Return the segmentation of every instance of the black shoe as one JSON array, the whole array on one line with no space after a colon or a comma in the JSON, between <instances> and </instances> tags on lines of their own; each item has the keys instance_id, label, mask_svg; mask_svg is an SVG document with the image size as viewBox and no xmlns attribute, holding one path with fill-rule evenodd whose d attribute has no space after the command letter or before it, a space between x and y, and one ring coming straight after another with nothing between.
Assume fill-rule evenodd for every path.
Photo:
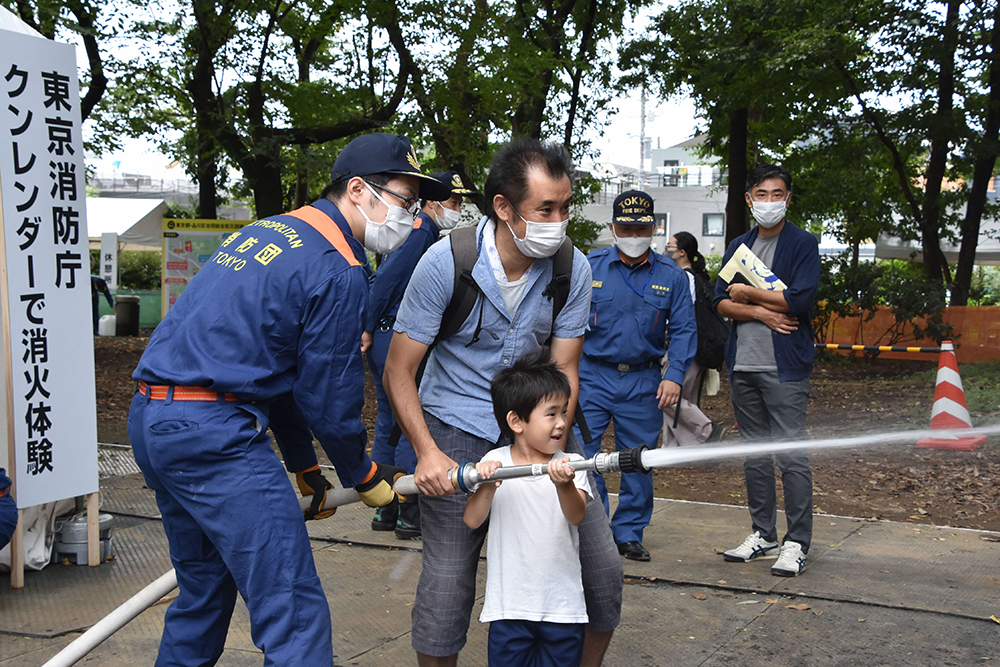
<instances>
[{"instance_id":1,"label":"black shoe","mask_svg":"<svg viewBox=\"0 0 1000 667\"><path fill-rule=\"evenodd\" d=\"M407 498L405 502L401 504L398 518L395 528L395 534L398 539L416 539L421 537L421 529L418 499L418 495L414 495Z\"/></svg>"},{"instance_id":2,"label":"black shoe","mask_svg":"<svg viewBox=\"0 0 1000 667\"><path fill-rule=\"evenodd\" d=\"M650 561L650 554L639 541L631 541L617 544L619 553L627 559L637 561Z\"/></svg>"},{"instance_id":3,"label":"black shoe","mask_svg":"<svg viewBox=\"0 0 1000 667\"><path fill-rule=\"evenodd\" d=\"M373 531L391 531L395 528L399 512L398 500L394 499L390 504L376 509L375 515L371 523L371 527Z\"/></svg>"},{"instance_id":4,"label":"black shoe","mask_svg":"<svg viewBox=\"0 0 1000 667\"><path fill-rule=\"evenodd\" d=\"M720 441L727 431L726 427L720 424L713 424L710 434L705 442L708 443L715 443Z\"/></svg>"}]
</instances>

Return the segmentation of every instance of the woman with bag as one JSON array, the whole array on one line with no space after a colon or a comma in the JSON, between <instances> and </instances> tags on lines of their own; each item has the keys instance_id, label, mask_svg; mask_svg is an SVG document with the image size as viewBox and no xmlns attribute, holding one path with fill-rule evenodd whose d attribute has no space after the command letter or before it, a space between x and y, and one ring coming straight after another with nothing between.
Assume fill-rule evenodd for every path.
<instances>
[{"instance_id":1,"label":"woman with bag","mask_svg":"<svg viewBox=\"0 0 1000 667\"><path fill-rule=\"evenodd\" d=\"M721 365L722 353L728 334L722 336L723 327L729 327L711 308L713 290L710 277L706 270L705 258L699 252L696 238L688 232L680 232L670 237L664 253L687 273L691 296L695 304L696 321L698 328L698 351L684 377L679 404L679 418L675 414L676 405L665 408L662 446L685 446L719 441L727 430L720 424L715 424L700 410L700 398L706 371L716 372Z\"/></svg>"}]
</instances>

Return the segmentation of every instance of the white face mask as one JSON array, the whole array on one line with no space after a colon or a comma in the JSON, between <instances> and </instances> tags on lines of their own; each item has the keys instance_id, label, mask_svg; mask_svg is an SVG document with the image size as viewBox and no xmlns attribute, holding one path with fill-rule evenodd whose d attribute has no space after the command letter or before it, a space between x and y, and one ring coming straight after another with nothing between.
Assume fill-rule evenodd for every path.
<instances>
[{"instance_id":1,"label":"white face mask","mask_svg":"<svg viewBox=\"0 0 1000 667\"><path fill-rule=\"evenodd\" d=\"M388 208L385 221L380 223L371 220L360 206L355 205L366 221L364 244L367 249L377 254L383 254L388 253L400 247L413 229L413 216L402 207L389 204L369 185L365 182L366 186L375 197Z\"/></svg>"},{"instance_id":2,"label":"white face mask","mask_svg":"<svg viewBox=\"0 0 1000 667\"><path fill-rule=\"evenodd\" d=\"M618 248L621 253L630 258L637 258L643 255L650 247L652 236L627 237L617 237L612 226L612 235Z\"/></svg>"},{"instance_id":3,"label":"white face mask","mask_svg":"<svg viewBox=\"0 0 1000 667\"><path fill-rule=\"evenodd\" d=\"M441 206L441 210L437 215L437 224L440 229L445 230L454 228L457 225L461 218L461 212L457 211Z\"/></svg>"},{"instance_id":4,"label":"white face mask","mask_svg":"<svg viewBox=\"0 0 1000 667\"><path fill-rule=\"evenodd\" d=\"M516 246L523 255L533 258L545 258L553 256L562 244L565 238L569 220L567 219L560 222L541 222L529 221L515 211L515 212L526 224L525 235L523 239L518 238L511 228L508 222L504 221L511 233Z\"/></svg>"},{"instance_id":5,"label":"white face mask","mask_svg":"<svg viewBox=\"0 0 1000 667\"><path fill-rule=\"evenodd\" d=\"M751 214L760 226L768 229L772 228L781 222L785 217L787 206L786 200L774 202L760 202L754 201L751 210Z\"/></svg>"}]
</instances>

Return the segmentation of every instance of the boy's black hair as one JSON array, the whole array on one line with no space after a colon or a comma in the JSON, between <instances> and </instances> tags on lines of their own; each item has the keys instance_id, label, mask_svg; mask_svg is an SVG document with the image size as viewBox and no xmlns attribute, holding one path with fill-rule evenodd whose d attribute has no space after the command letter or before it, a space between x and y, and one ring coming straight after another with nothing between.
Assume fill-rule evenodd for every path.
<instances>
[{"instance_id":1,"label":"boy's black hair","mask_svg":"<svg viewBox=\"0 0 1000 667\"><path fill-rule=\"evenodd\" d=\"M512 411L523 421L527 422L532 412L543 399L550 396L571 396L571 387L567 377L550 358L548 349L544 348L536 352L528 353L519 358L508 368L500 370L495 376L491 384L491 395L493 402L495 417L503 435L513 437L514 435L507 422L507 414Z\"/></svg>"},{"instance_id":2,"label":"boy's black hair","mask_svg":"<svg viewBox=\"0 0 1000 667\"><path fill-rule=\"evenodd\" d=\"M783 180L788 192L792 192L792 178L790 172L783 166L771 164L761 164L757 166L748 174L746 191L751 192L753 188L760 184L765 180L772 178L779 178Z\"/></svg>"}]
</instances>

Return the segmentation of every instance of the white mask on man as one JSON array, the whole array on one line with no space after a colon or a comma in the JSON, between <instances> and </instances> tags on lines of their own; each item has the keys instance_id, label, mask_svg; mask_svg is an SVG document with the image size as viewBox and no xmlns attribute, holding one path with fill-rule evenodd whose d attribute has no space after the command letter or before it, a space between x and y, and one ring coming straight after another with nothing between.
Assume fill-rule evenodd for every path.
<instances>
[{"instance_id":1,"label":"white mask on man","mask_svg":"<svg viewBox=\"0 0 1000 667\"><path fill-rule=\"evenodd\" d=\"M521 253L528 257L535 258L544 258L553 256L565 240L569 219L558 222L541 222L529 221L515 211L526 224L525 235L523 239L517 237L507 221L504 221L511 233L516 246Z\"/></svg>"},{"instance_id":2,"label":"white mask on man","mask_svg":"<svg viewBox=\"0 0 1000 667\"><path fill-rule=\"evenodd\" d=\"M455 211L446 207L440 206L441 210L437 214L437 225L439 229L446 230L454 228L457 225L461 218L461 211Z\"/></svg>"},{"instance_id":3,"label":"white mask on man","mask_svg":"<svg viewBox=\"0 0 1000 667\"><path fill-rule=\"evenodd\" d=\"M612 226L612 235L618 248L621 253L630 258L637 258L641 256L651 247L652 236L622 237L617 237Z\"/></svg>"},{"instance_id":4,"label":"white mask on man","mask_svg":"<svg viewBox=\"0 0 1000 667\"><path fill-rule=\"evenodd\" d=\"M398 248L403 244L413 228L413 217L407 210L402 207L387 203L366 181L366 186L377 199L387 207L387 213L384 222L379 223L371 220L360 206L355 205L366 221L364 239L363 243L368 250L377 254L389 253Z\"/></svg>"},{"instance_id":5,"label":"white mask on man","mask_svg":"<svg viewBox=\"0 0 1000 667\"><path fill-rule=\"evenodd\" d=\"M774 227L782 221L785 217L787 207L787 203L784 199L780 201L770 202L754 201L751 210L751 214L760 226L769 229Z\"/></svg>"}]
</instances>

